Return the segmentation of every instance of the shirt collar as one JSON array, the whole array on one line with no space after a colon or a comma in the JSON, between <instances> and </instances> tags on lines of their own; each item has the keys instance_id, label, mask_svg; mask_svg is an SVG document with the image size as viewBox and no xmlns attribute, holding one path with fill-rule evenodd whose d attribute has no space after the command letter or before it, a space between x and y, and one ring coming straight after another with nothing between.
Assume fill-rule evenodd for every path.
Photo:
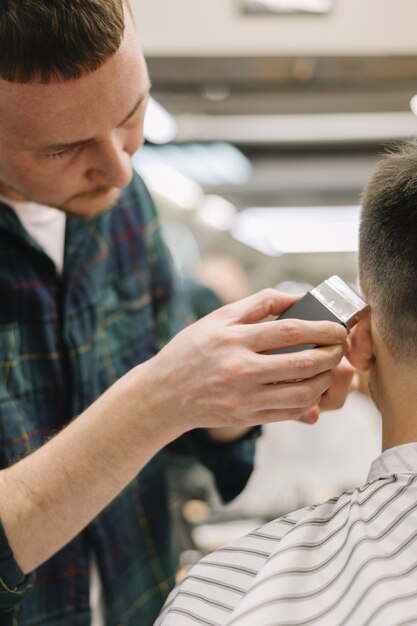
<instances>
[{"instance_id":1,"label":"shirt collar","mask_svg":"<svg viewBox=\"0 0 417 626\"><path fill-rule=\"evenodd\" d=\"M367 482L371 482L395 474L417 474L417 442L413 442L391 448L385 451L373 461L368 475Z\"/></svg>"},{"instance_id":2,"label":"shirt collar","mask_svg":"<svg viewBox=\"0 0 417 626\"><path fill-rule=\"evenodd\" d=\"M16 214L11 207L2 200L0 200L0 229L12 234L19 239L23 241L28 245L42 251L42 249L29 233L25 229Z\"/></svg>"},{"instance_id":3,"label":"shirt collar","mask_svg":"<svg viewBox=\"0 0 417 626\"><path fill-rule=\"evenodd\" d=\"M115 208L115 207L92 218L84 218L75 216L67 215L66 224L65 251L64 256L65 260L64 265L77 265L79 251L83 244L84 239L95 227L100 228L102 224L108 223L110 214ZM12 234L27 245L45 255L45 251L24 227L13 209L7 204L5 200L0 199L0 230L6 231L8 234ZM117 207L120 202L120 198L116 205Z\"/></svg>"}]
</instances>

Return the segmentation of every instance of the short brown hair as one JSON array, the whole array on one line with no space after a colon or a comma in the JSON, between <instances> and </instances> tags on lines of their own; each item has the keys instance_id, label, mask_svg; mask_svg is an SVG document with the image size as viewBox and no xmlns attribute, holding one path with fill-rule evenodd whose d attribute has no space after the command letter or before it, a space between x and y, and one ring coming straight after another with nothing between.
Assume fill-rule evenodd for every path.
<instances>
[{"instance_id":1,"label":"short brown hair","mask_svg":"<svg viewBox=\"0 0 417 626\"><path fill-rule=\"evenodd\" d=\"M385 344L394 358L413 363L417 363L417 142L413 139L386 156L380 161L363 194L359 254L359 272L361 286L370 305L375 322Z\"/></svg>"},{"instance_id":2,"label":"short brown hair","mask_svg":"<svg viewBox=\"0 0 417 626\"><path fill-rule=\"evenodd\" d=\"M0 17L0 77L10 82L27 83L38 81L48 83L54 80L74 80L97 69L119 49L122 40L125 26L124 13L125 0L1 0Z\"/></svg>"}]
</instances>

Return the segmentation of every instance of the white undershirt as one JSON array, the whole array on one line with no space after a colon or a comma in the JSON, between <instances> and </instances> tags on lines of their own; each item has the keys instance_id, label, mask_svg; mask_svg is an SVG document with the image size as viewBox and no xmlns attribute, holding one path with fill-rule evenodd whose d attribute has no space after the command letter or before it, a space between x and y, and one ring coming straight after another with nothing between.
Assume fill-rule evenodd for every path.
<instances>
[{"instance_id":1,"label":"white undershirt","mask_svg":"<svg viewBox=\"0 0 417 626\"><path fill-rule=\"evenodd\" d=\"M15 212L23 226L35 241L39 244L54 263L58 274L62 274L64 258L66 216L63 211L31 202L19 202L11 200L0 195L0 200L12 208ZM89 597L91 613L91 626L104 626L103 591L96 558L92 551L90 561L91 566L90 573L90 590Z\"/></svg>"},{"instance_id":2,"label":"white undershirt","mask_svg":"<svg viewBox=\"0 0 417 626\"><path fill-rule=\"evenodd\" d=\"M0 201L2 201L14 210L25 229L32 237L44 250L53 261L59 274L61 274L63 267L65 236L66 214L57 209L37 204L33 202L19 202L0 196Z\"/></svg>"}]
</instances>

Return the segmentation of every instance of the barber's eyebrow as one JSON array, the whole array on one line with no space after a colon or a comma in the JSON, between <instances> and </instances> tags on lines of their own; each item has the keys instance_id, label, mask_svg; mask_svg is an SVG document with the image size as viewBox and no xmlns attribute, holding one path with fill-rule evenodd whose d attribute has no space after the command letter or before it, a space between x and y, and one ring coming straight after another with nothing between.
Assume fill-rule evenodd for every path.
<instances>
[{"instance_id":1,"label":"barber's eyebrow","mask_svg":"<svg viewBox=\"0 0 417 626\"><path fill-rule=\"evenodd\" d=\"M80 147L92 141L92 138L86 139L68 143L51 144L43 147L38 150L43 153L51 153L56 152L63 151L67 149ZM135 114L140 107L149 97L150 87L144 92L140 95L136 103L133 108L128 114L117 126L118 128L126 124Z\"/></svg>"},{"instance_id":2,"label":"barber's eyebrow","mask_svg":"<svg viewBox=\"0 0 417 626\"><path fill-rule=\"evenodd\" d=\"M137 102L133 108L130 112L118 126L119 127L123 126L126 123L132 118L140 107L145 101L149 96L150 87L147 91L140 96Z\"/></svg>"}]
</instances>

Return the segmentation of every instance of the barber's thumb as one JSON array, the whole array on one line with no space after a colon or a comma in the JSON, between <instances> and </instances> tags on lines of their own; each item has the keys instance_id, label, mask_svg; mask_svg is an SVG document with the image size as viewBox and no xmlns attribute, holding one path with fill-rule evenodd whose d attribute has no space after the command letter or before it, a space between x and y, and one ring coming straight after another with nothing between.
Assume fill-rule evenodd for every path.
<instances>
[{"instance_id":1,"label":"barber's thumb","mask_svg":"<svg viewBox=\"0 0 417 626\"><path fill-rule=\"evenodd\" d=\"M320 414L320 409L318 405L316 405L308 410L302 417L297 420L298 421L307 424L312 425L316 424L319 418Z\"/></svg>"}]
</instances>

